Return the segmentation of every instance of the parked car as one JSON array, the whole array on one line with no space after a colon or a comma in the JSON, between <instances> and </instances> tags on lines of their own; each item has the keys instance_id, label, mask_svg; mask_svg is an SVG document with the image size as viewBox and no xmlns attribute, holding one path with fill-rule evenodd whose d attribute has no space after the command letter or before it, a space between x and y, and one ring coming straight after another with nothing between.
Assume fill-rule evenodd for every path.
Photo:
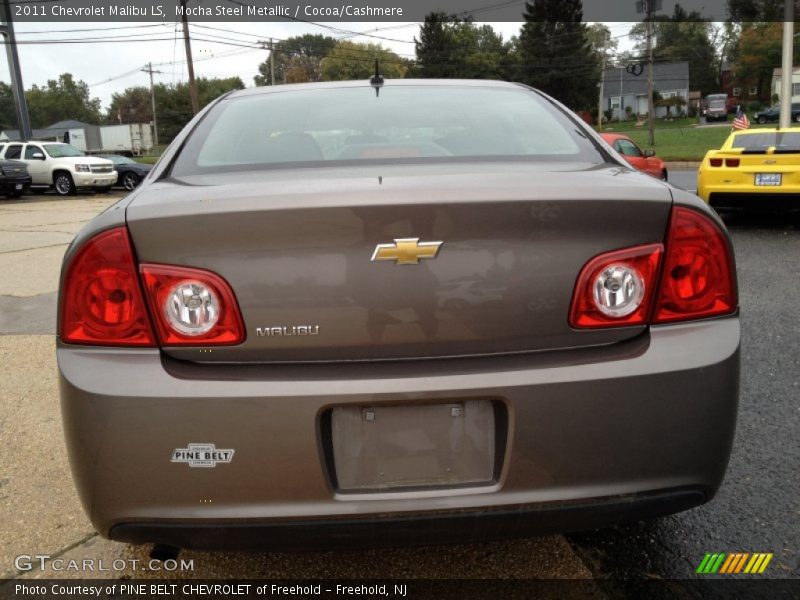
<instances>
[{"instance_id":1,"label":"parked car","mask_svg":"<svg viewBox=\"0 0 800 600\"><path fill-rule=\"evenodd\" d=\"M8 143L2 150L1 158L19 160L26 164L32 179L31 189L36 192L42 192L52 188L58 194L64 196L73 194L79 189L90 189L103 193L108 192L117 179L117 175L110 160L85 156L83 152L68 144L48 142L28 142L26 143Z\"/></svg>"},{"instance_id":2,"label":"parked car","mask_svg":"<svg viewBox=\"0 0 800 600\"><path fill-rule=\"evenodd\" d=\"M779 121L780 115L780 104L771 106L768 108L754 113L753 120L761 124ZM800 103L792 103L791 108L791 121L800 122Z\"/></svg>"},{"instance_id":3,"label":"parked car","mask_svg":"<svg viewBox=\"0 0 800 600\"><path fill-rule=\"evenodd\" d=\"M640 147L629 137L623 134L611 133L600 133L601 137L623 156L627 162L636 169L642 171L659 179L666 181L668 180L668 172L664 161L657 157L652 150L642 151Z\"/></svg>"},{"instance_id":4,"label":"parked car","mask_svg":"<svg viewBox=\"0 0 800 600\"><path fill-rule=\"evenodd\" d=\"M680 511L708 502L722 483L734 436L738 397L740 328L733 252L723 222L703 201L687 192L636 173L569 109L534 89L504 81L388 80L370 80L242 89L211 103L176 138L143 184L83 228L65 254L59 293L57 357L67 449L79 496L96 530L113 540L187 548L325 547L481 540L613 525ZM474 301L474 287L492 290L486 300ZM475 282L459 291L453 280Z\"/></svg>"},{"instance_id":5,"label":"parked car","mask_svg":"<svg viewBox=\"0 0 800 600\"><path fill-rule=\"evenodd\" d=\"M21 197L29 187L31 183L31 178L24 163L20 161L4 160L0 160L0 194L8 198L15 199Z\"/></svg>"},{"instance_id":6,"label":"parked car","mask_svg":"<svg viewBox=\"0 0 800 600\"><path fill-rule=\"evenodd\" d=\"M117 185L120 185L130 192L138 186L141 180L145 178L152 168L152 165L143 164L135 161L128 157L116 155L107 155L103 157L112 162L118 175Z\"/></svg>"},{"instance_id":7,"label":"parked car","mask_svg":"<svg viewBox=\"0 0 800 600\"><path fill-rule=\"evenodd\" d=\"M699 196L713 207L719 209L749 208L754 209L800 209L800 129L782 130L769 128L732 131L719 150L711 150L707 152L698 171L697 185Z\"/></svg>"}]
</instances>

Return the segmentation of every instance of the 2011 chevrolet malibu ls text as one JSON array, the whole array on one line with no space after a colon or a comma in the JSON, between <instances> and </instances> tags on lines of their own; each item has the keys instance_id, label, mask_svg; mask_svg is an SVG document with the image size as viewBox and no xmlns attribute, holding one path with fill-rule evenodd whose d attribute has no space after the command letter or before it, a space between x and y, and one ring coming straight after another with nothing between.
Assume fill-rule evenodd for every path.
<instances>
[{"instance_id":1,"label":"2011 chevrolet malibu ls text","mask_svg":"<svg viewBox=\"0 0 800 600\"><path fill-rule=\"evenodd\" d=\"M115 540L193 548L324 547L478 540L598 527L685 510L711 500L723 479L734 435L738 397L740 336L735 268L728 234L714 212L694 196L634 170L566 107L521 84L479 81L375 80L273 87L234 92L208 105L177 137L143 184L82 229L66 254L61 279L57 352L64 422L71 466L83 505L100 534Z\"/></svg>"}]
</instances>

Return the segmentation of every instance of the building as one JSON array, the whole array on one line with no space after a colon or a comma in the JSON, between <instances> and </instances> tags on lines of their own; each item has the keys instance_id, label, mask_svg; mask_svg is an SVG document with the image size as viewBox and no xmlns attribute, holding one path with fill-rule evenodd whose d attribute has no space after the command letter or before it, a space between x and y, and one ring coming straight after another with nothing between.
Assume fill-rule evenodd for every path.
<instances>
[{"instance_id":1,"label":"building","mask_svg":"<svg viewBox=\"0 0 800 600\"><path fill-rule=\"evenodd\" d=\"M641 73L637 76L629 72L625 67L619 68L614 67L605 69L603 73L603 105L605 111L612 110L612 120L632 116L642 116L648 114L647 81L647 65L642 65ZM664 99L679 96L684 100L683 106L670 108L670 114L685 113L689 102L689 68L687 62L666 62L653 64L653 90ZM655 117L663 117L667 115L667 106L656 106Z\"/></svg>"},{"instance_id":2,"label":"building","mask_svg":"<svg viewBox=\"0 0 800 600\"><path fill-rule=\"evenodd\" d=\"M795 103L800 102L800 67L794 67L792 71L792 102ZM781 90L781 86L782 68L774 68L771 85L771 96L777 96L780 100Z\"/></svg>"},{"instance_id":3,"label":"building","mask_svg":"<svg viewBox=\"0 0 800 600\"><path fill-rule=\"evenodd\" d=\"M100 126L86 123L75 120L64 120L53 124L46 128L32 130L31 140L42 141L52 141L69 143L84 151L97 151L102 147L101 140ZM20 141L20 130L7 130L0 132L0 140L15 141Z\"/></svg>"}]
</instances>

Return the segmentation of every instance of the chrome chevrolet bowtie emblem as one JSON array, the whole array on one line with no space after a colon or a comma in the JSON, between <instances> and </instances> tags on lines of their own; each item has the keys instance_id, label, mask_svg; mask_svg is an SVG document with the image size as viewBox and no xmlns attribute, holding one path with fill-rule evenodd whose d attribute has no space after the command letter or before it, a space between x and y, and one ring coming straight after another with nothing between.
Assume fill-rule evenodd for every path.
<instances>
[{"instance_id":1,"label":"chrome chevrolet bowtie emblem","mask_svg":"<svg viewBox=\"0 0 800 600\"><path fill-rule=\"evenodd\" d=\"M382 244L377 245L371 259L373 261L380 261L391 260L396 262L396 264L418 264L420 259L431 259L436 257L443 242L439 241L423 242L419 242L419 238L400 238L394 240L394 243Z\"/></svg>"}]
</instances>

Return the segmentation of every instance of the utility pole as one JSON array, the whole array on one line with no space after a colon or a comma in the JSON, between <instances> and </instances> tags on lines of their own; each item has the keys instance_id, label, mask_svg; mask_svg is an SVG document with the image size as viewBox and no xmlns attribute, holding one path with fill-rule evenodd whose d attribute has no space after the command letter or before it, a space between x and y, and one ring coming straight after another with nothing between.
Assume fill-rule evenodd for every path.
<instances>
[{"instance_id":1,"label":"utility pole","mask_svg":"<svg viewBox=\"0 0 800 600\"><path fill-rule=\"evenodd\" d=\"M606 41L604 38L603 43L602 60L601 73L601 77L599 85L598 112L598 131L602 131L603 112L604 106L603 102L604 90L604 74L606 66Z\"/></svg>"},{"instance_id":2,"label":"utility pole","mask_svg":"<svg viewBox=\"0 0 800 600\"><path fill-rule=\"evenodd\" d=\"M647 34L648 72L648 115L649 147L655 146L654 133L654 114L655 108L653 100L653 50L652 46L653 24L653 12L655 0L644 0L646 4Z\"/></svg>"},{"instance_id":3,"label":"utility pole","mask_svg":"<svg viewBox=\"0 0 800 600\"><path fill-rule=\"evenodd\" d=\"M11 84L21 141L28 141L32 138L29 118L22 79L12 19L12 13L9 0L3 0L3 4L5 25L0 25L0 35L6 38L6 51L11 80Z\"/></svg>"},{"instance_id":4,"label":"utility pole","mask_svg":"<svg viewBox=\"0 0 800 600\"><path fill-rule=\"evenodd\" d=\"M791 119L793 64L794 13L794 2L789 0L785 0L784 5L783 39L782 50L782 64L779 125L781 129L789 127Z\"/></svg>"},{"instance_id":5,"label":"utility pole","mask_svg":"<svg viewBox=\"0 0 800 600\"><path fill-rule=\"evenodd\" d=\"M273 38L269 38L269 41L263 41L265 40L258 41L262 49L266 50L268 49L270 53L269 55L270 67L270 81L269 85L275 85L275 74L274 51ZM284 69L284 84L285 82L285 76L286 74Z\"/></svg>"},{"instance_id":6,"label":"utility pole","mask_svg":"<svg viewBox=\"0 0 800 600\"><path fill-rule=\"evenodd\" d=\"M150 88L153 123L154 141L154 146L158 146L158 133L157 126L156 109L154 85L153 74L156 73L162 73L161 71L153 70L152 66L152 62L149 62L146 69L142 69L142 72L149 73L150 79Z\"/></svg>"},{"instance_id":7,"label":"utility pole","mask_svg":"<svg viewBox=\"0 0 800 600\"><path fill-rule=\"evenodd\" d=\"M194 72L190 38L186 8L187 0L180 0L181 6L183 10L181 16L185 49L187 63L189 82L189 88L193 114L199 113L199 101Z\"/></svg>"}]
</instances>

